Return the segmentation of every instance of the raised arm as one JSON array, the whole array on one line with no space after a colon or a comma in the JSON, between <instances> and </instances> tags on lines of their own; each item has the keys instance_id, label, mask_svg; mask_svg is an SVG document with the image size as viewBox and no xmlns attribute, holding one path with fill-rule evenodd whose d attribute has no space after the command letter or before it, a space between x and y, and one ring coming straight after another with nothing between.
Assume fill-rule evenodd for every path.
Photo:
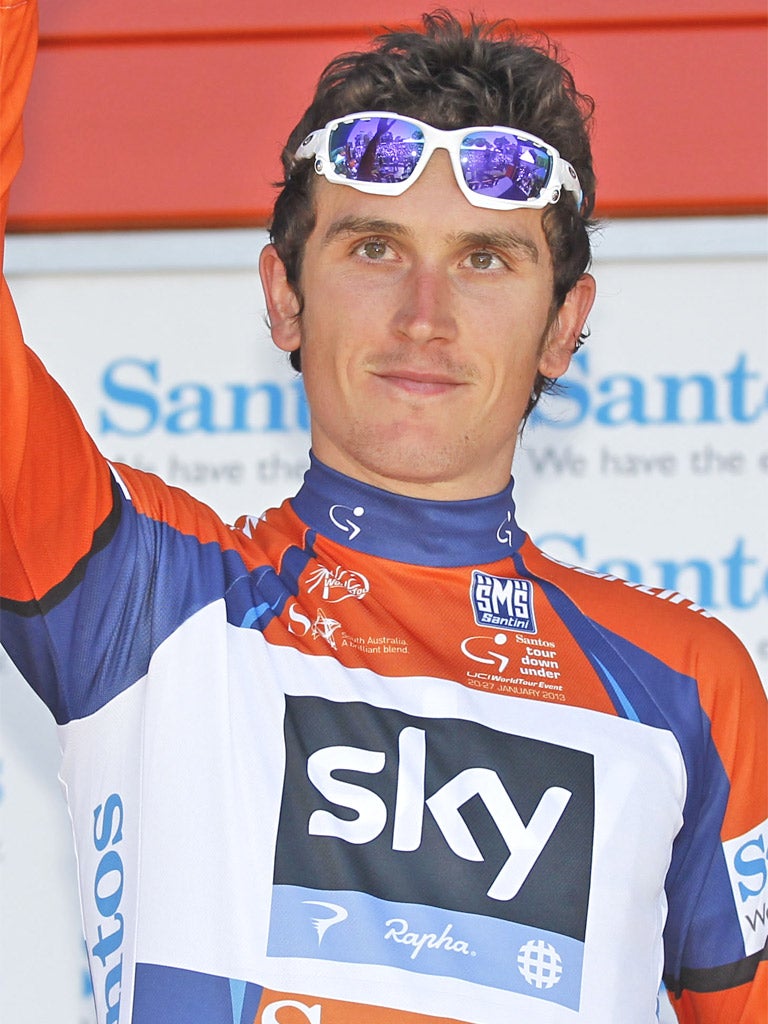
<instances>
[{"instance_id":1,"label":"raised arm","mask_svg":"<svg viewBox=\"0 0 768 1024\"><path fill-rule=\"evenodd\" d=\"M239 539L207 507L151 476L124 466L114 467L100 454L66 395L26 345L6 282L2 291L0 498L0 623L3 646L61 724L94 711L143 675L155 648L186 616L217 593L222 548L231 548ZM0 8L0 77L2 168L2 221L5 226L9 188L22 159L21 116L36 50L36 12L34 0ZM206 574L201 572L200 561L208 558L213 563Z\"/></svg>"},{"instance_id":2,"label":"raised arm","mask_svg":"<svg viewBox=\"0 0 768 1024\"><path fill-rule=\"evenodd\" d=\"M13 302L3 277L2 298L0 385L3 389L0 410L2 438L0 472L0 556L3 602L22 606L41 601L66 580L92 547L94 537L113 511L113 494L109 469L81 425L74 408L34 354L25 347ZM32 71L36 46L36 4L31 1L0 7L0 104L3 113L0 119L2 225L5 230L9 188L22 160L22 111Z\"/></svg>"}]
</instances>

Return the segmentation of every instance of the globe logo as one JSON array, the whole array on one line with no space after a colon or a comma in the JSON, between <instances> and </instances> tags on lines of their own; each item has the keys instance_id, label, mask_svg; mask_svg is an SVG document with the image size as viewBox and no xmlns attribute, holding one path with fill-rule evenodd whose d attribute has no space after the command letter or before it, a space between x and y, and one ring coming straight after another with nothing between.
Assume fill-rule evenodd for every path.
<instances>
[{"instance_id":1,"label":"globe logo","mask_svg":"<svg viewBox=\"0 0 768 1024\"><path fill-rule=\"evenodd\" d=\"M550 989L558 983L562 975L562 960L556 950L551 944L539 939L529 941L520 948L517 959L518 969L527 983L539 989Z\"/></svg>"}]
</instances>

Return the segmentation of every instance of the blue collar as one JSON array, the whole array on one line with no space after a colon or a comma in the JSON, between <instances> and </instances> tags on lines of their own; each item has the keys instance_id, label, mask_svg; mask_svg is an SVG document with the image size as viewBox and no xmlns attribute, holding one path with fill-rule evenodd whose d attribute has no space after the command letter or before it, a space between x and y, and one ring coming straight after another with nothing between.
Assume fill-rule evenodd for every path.
<instances>
[{"instance_id":1,"label":"blue collar","mask_svg":"<svg viewBox=\"0 0 768 1024\"><path fill-rule=\"evenodd\" d=\"M509 487L496 495L463 501L436 501L403 496L365 484L327 467L310 454L310 465L301 488L291 502L293 509L306 525L327 538L364 553L410 564L440 567L486 564L509 556L518 550L525 536L516 523L511 479Z\"/></svg>"}]
</instances>

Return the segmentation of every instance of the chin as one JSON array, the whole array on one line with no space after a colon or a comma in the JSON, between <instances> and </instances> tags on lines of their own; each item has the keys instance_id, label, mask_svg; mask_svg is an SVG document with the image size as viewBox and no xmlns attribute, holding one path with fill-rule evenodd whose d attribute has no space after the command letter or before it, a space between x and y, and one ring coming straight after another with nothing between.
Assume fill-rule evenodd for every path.
<instances>
[{"instance_id":1,"label":"chin","mask_svg":"<svg viewBox=\"0 0 768 1024\"><path fill-rule=\"evenodd\" d=\"M428 444L395 444L380 445L359 454L356 461L378 476L397 482L427 486L453 480L466 475L474 461L466 459L466 452L461 445L452 446ZM460 448L462 458L458 457L456 448Z\"/></svg>"}]
</instances>

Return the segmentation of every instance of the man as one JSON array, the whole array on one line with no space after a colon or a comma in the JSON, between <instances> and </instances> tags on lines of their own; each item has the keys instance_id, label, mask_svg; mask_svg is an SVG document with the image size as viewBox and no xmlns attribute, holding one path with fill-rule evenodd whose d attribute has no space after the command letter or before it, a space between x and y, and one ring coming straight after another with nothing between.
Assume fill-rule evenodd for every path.
<instances>
[{"instance_id":1,"label":"man","mask_svg":"<svg viewBox=\"0 0 768 1024\"><path fill-rule=\"evenodd\" d=\"M763 692L744 650L725 628L678 597L555 564L516 525L509 473L519 428L546 384L566 371L594 297L587 233L595 189L585 123L588 107L559 63L536 49L440 15L425 19L425 33L385 35L373 52L335 61L285 150L286 179L261 267L273 338L303 371L311 412L313 463L299 494L259 522L228 529L211 511L145 473L104 462L56 385L23 344L6 292L3 298L3 625L5 645L59 722L65 780L76 837L87 943L100 1022L494 1022L655 1021L662 972L682 1021L756 1021L765 996L764 919L742 913L765 881L765 718ZM3 193L19 159L18 117L29 64L30 12L22 5L2 10L8 40L0 82L10 115ZM490 174L463 173L481 149ZM490 670L476 672L479 649Z\"/></svg>"}]
</instances>

